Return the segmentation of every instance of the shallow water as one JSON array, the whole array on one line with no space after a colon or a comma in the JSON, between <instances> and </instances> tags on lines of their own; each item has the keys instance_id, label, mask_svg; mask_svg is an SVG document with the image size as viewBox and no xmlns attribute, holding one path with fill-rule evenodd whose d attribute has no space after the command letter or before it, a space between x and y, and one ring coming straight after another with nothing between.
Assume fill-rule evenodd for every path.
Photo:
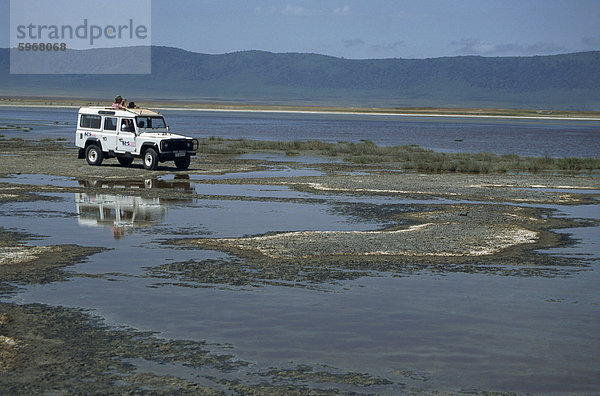
<instances>
[{"instance_id":1,"label":"shallow water","mask_svg":"<svg viewBox=\"0 0 600 396\"><path fill-rule=\"evenodd\" d=\"M566 234L579 243L558 249L550 249L544 250L544 252L565 257L572 257L579 258L583 257L600 261L600 227L588 227L584 228L561 229L559 233ZM570 218L593 219L600 220L600 204L596 205L586 205L567 207L562 207L556 215Z\"/></svg>"},{"instance_id":2,"label":"shallow water","mask_svg":"<svg viewBox=\"0 0 600 396\"><path fill-rule=\"evenodd\" d=\"M148 288L152 281L118 277L107 279L81 279L64 284L32 288L14 300L20 303L42 301L49 304L90 308L113 325L126 325L145 330L158 331L166 338L203 340L230 345L238 358L255 363L259 367L284 367L290 364L323 364L350 371L365 372L396 381L405 382L395 371L412 371L429 380L421 387L433 389L456 389L467 386L483 389L546 392L574 388L574 383L579 382L579 390L597 387L597 352L600 342L592 336L600 331L600 324L589 316L598 314L598 295L593 291L599 279L594 273L569 279L523 279L460 274L439 277L426 274L407 278L368 278L346 283L345 290L329 293L270 286L257 290L192 289L175 287Z\"/></svg>"},{"instance_id":3,"label":"shallow water","mask_svg":"<svg viewBox=\"0 0 600 396\"><path fill-rule=\"evenodd\" d=\"M27 175L9 175L5 178L0 178L0 182L11 183L15 183L28 185L43 186L72 187L75 187L79 185L77 181L71 178L67 177L50 175L34 174L29 174Z\"/></svg>"},{"instance_id":4,"label":"shallow water","mask_svg":"<svg viewBox=\"0 0 600 396\"><path fill-rule=\"evenodd\" d=\"M425 271L401 278L384 273L325 285L323 289L297 288L281 286L247 287L224 286L193 288L170 285L154 287L165 280L142 277L148 267L189 260L227 259L227 254L211 250L179 248L161 243L164 239L186 237L232 237L295 230L366 230L383 228L386 224L349 215L338 207L351 203L410 204L440 201L399 200L392 197L353 197L348 195L300 193L281 186L206 184L197 179L182 180L166 175L139 188L167 188L174 183L187 190L208 195L205 199L169 200L114 194L115 189L106 190L112 194L50 194L56 200L0 204L0 224L4 227L45 236L29 243L41 245L71 243L86 246L102 246L110 249L68 269L77 274L105 274L100 278L74 277L65 282L28 287L10 300L18 304L35 303L90 309L112 326L126 326L157 332L164 338L206 340L217 351L232 353L252 366L229 375L247 382L262 382L254 373L273 367L288 368L301 364L364 373L392 380L395 384L378 390L384 393L396 394L400 383L421 389L455 391L473 389L547 393L556 392L592 392L600 387L599 351L600 347L600 305L598 260L587 270L556 278L504 276L460 273L439 275ZM551 251L560 255L584 254L587 258L600 259L598 228L562 231L576 234L580 244ZM3 181L17 183L71 185L72 179L29 175L16 175ZM598 218L597 205L570 207L553 205L567 217ZM140 361L139 369L194 377L189 368L170 364L159 367ZM366 391L359 386L347 390ZM220 195L239 198L225 200Z\"/></svg>"},{"instance_id":5,"label":"shallow water","mask_svg":"<svg viewBox=\"0 0 600 396\"><path fill-rule=\"evenodd\" d=\"M308 169L297 169L284 166L282 167L272 168L268 170L260 171L237 172L220 175L190 175L190 180L212 180L238 178L240 179L257 178L282 177L320 176L324 174L319 171Z\"/></svg>"},{"instance_id":6,"label":"shallow water","mask_svg":"<svg viewBox=\"0 0 600 396\"><path fill-rule=\"evenodd\" d=\"M416 145L442 152L489 152L499 154L514 154L530 156L577 157L597 157L600 153L600 121L536 120L445 118L357 115L305 114L182 111L170 110L163 113L174 132L202 138L214 137L285 141L304 140L317 140L330 142L371 140L379 145ZM30 108L0 107L0 126L12 124L22 125L34 128L28 132L9 130L0 130L0 134L9 137L21 137L26 139L61 138L73 141L77 109Z\"/></svg>"},{"instance_id":7,"label":"shallow water","mask_svg":"<svg viewBox=\"0 0 600 396\"><path fill-rule=\"evenodd\" d=\"M334 158L317 157L304 155L286 155L267 153L250 153L238 156L239 159L248 160L273 161L271 162L292 162L306 164L336 163L342 162L340 159Z\"/></svg>"}]
</instances>

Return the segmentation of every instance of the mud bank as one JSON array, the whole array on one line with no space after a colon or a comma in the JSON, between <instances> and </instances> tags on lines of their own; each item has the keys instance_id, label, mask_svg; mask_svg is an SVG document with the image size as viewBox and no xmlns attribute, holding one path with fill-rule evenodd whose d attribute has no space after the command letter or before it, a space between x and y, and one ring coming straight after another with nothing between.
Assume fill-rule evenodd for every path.
<instances>
[{"instance_id":1,"label":"mud bank","mask_svg":"<svg viewBox=\"0 0 600 396\"><path fill-rule=\"evenodd\" d=\"M335 386L377 387L394 385L392 382L360 373L333 373L329 371L315 371L310 365L283 371L259 371L251 363L236 359L234 355L211 352L217 345L208 345L204 342L161 339L148 332L106 326L101 319L86 311L38 304L19 305L0 302L0 392L7 394L55 393L110 394L232 394L305 394L309 391L315 395L341 393ZM63 281L74 275L66 268L103 249L77 246L27 246L25 242L35 236L0 230L0 293L5 297L16 294L18 288L28 285ZM159 375L139 368L140 362L154 366L187 367L196 370L210 372L209 380L197 380L170 375ZM244 375L258 378L242 384L232 373L251 366L250 372ZM304 383L308 379L312 382L329 384L327 390L309 389ZM274 385L278 382L285 382L285 385ZM214 373L221 373L213 379Z\"/></svg>"},{"instance_id":2,"label":"mud bank","mask_svg":"<svg viewBox=\"0 0 600 396\"><path fill-rule=\"evenodd\" d=\"M568 227L588 225L592 223L551 217L552 210L501 205L462 205L413 206L410 212L398 208L385 208L387 219L403 224L377 231L309 231L271 234L239 238L208 238L172 240L165 243L189 247L221 250L231 254L228 259L171 263L147 269L148 275L154 278L165 278L157 286L173 284L189 287L205 287L209 285L249 286L272 285L295 287L320 288L332 283L385 273L395 276L404 276L425 271L436 273L473 273L523 277L538 276L548 277L561 276L588 269L589 263L586 259L576 260L538 253L542 249L574 243L563 235L556 234L553 230Z\"/></svg>"},{"instance_id":3,"label":"mud bank","mask_svg":"<svg viewBox=\"0 0 600 396\"><path fill-rule=\"evenodd\" d=\"M264 288L273 286L320 292L352 280L370 277L405 277L425 272L436 274L464 273L520 278L558 278L592 270L590 259L555 256L541 251L571 245L576 241L558 230L598 225L596 221L559 216L556 206L597 205L600 178L591 174L506 175L438 174L405 173L391 167L314 160L307 164L291 160L244 159L226 154L203 154L193 159L189 171L177 171L168 164L151 173L138 164L125 168L110 160L95 168L76 158L76 151L63 142L0 141L0 209L7 213L11 204L55 202L58 194L74 195L132 197L191 206L195 201L323 204L328 202L330 212L340 217L381 224L378 229L323 230L316 227L299 230L216 237L151 219L140 225L159 233L153 237L162 247L190 251L219 251L219 258L195 258L183 261L169 260L158 265L142 267L139 275L127 275L152 282L149 287L222 288ZM387 377L314 363L273 367L237 357L233 347L209 342L164 339L160 334L107 326L102 319L84 310L45 305L0 302L0 392L6 393L299 394L372 393L388 394L430 392L419 386L430 378L410 368L390 370ZM40 236L0 228L0 296L7 301L26 286L62 282L77 277L102 277L107 275L70 272L69 267L107 249L73 244L45 244ZM165 240L160 231L178 236ZM270 193L272 187L281 188L279 196ZM468 391L475 394L490 394L482 390ZM223 186L235 188L225 195Z\"/></svg>"},{"instance_id":4,"label":"mud bank","mask_svg":"<svg viewBox=\"0 0 600 396\"><path fill-rule=\"evenodd\" d=\"M90 256L103 250L102 248L84 247L73 245L60 245L34 246L28 245L27 241L37 236L4 230L0 227L0 295L14 292L21 286L54 282L66 279L68 275L64 272L64 268L79 262Z\"/></svg>"}]
</instances>

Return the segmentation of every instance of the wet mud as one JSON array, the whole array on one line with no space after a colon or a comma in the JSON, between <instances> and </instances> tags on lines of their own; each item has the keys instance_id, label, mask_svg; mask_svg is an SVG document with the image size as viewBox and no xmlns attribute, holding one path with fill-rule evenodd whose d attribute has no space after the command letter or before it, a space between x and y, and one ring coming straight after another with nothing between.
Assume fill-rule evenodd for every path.
<instances>
[{"instance_id":1,"label":"wet mud","mask_svg":"<svg viewBox=\"0 0 600 396\"><path fill-rule=\"evenodd\" d=\"M149 277L168 279L155 286L174 284L187 287L232 286L253 286L270 285L327 289L327 285L368 276L379 276L383 273L401 276L427 271L441 274L455 272L489 274L509 276L566 276L571 272L586 270L590 263L586 260L575 260L539 253L540 249L567 245L574 242L551 231L556 229L592 225L589 221L578 221L551 217L552 210L501 205L464 205L430 205L423 207L413 205L412 211L406 212L404 208L399 208L397 213L390 207L385 209L387 219L397 221L400 225L377 231L295 232L239 238L173 240L168 242L180 246L221 250L230 254L229 259L178 262L146 269Z\"/></svg>"},{"instance_id":2,"label":"wet mud","mask_svg":"<svg viewBox=\"0 0 600 396\"><path fill-rule=\"evenodd\" d=\"M79 262L93 254L100 252L103 248L84 247L75 245L63 245L33 246L26 244L28 240L36 238L36 236L0 229L0 296L14 293L20 287L32 284L40 284L56 282L68 279L69 275L65 272L64 268Z\"/></svg>"},{"instance_id":3,"label":"wet mud","mask_svg":"<svg viewBox=\"0 0 600 396\"><path fill-rule=\"evenodd\" d=\"M53 194L71 193L82 199L109 194L187 205L197 200L322 203L331 201L330 211L336 215L383 224L375 230L312 230L261 233L232 237L215 237L201 229L177 228L150 217L132 225L136 227L153 227L159 241L162 233L178 236L162 239L162 245L172 249L223 251L222 258L194 259L145 267L139 277L153 280L150 287L227 288L277 286L324 290L361 277L401 277L424 272L446 274L459 272L521 277L559 277L590 269L590 259L548 255L540 251L576 243L567 235L556 232L562 229L599 225L594 221L558 216L553 205L578 205L597 204L600 179L593 175L515 175L419 174L339 162L286 163L206 154L195 157L188 171L177 171L168 163L153 172L144 170L140 163L125 168L109 161L97 168L76 159L76 151L63 142L34 142L0 139L0 159L0 207L17 202L42 202L57 199ZM395 371L395 380L313 364L265 368L227 353L227 345L164 339L159 335L127 328L112 328L88 311L37 304L0 303L0 392L7 394L39 393L244 394L421 393L418 383L428 382L427 376L409 369ZM69 267L107 249L72 244L44 245L36 236L0 227L0 297L10 298L29 285L61 282L73 277L98 276L70 272ZM277 186L288 189L290 197L248 196L242 192L223 195L193 188L196 182L204 185ZM318 175L278 177L276 170L284 168L312 169ZM196 375L161 374L157 368L173 367L191 369ZM227 174L273 171L273 177L231 178ZM23 175L56 176L58 181L27 183ZM337 199L341 197L360 197L365 202ZM155 369L141 370L140 361ZM407 203L386 202L387 197Z\"/></svg>"}]
</instances>

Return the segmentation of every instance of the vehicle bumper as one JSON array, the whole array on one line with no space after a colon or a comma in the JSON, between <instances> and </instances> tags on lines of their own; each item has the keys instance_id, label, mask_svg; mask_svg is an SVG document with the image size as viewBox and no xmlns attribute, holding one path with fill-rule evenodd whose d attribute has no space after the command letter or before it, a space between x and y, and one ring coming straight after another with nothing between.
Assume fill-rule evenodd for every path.
<instances>
[{"instance_id":1,"label":"vehicle bumper","mask_svg":"<svg viewBox=\"0 0 600 396\"><path fill-rule=\"evenodd\" d=\"M160 155L160 161L167 161L174 160L177 158L183 158L186 156L194 156L197 154L193 151L181 151L177 152L175 151L173 152L162 152L158 155Z\"/></svg>"}]
</instances>

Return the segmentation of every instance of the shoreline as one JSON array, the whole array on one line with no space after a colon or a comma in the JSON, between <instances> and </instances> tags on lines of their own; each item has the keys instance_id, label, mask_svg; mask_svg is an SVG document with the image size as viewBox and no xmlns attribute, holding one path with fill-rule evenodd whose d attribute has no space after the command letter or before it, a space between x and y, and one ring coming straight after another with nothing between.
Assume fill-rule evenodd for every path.
<instances>
[{"instance_id":1,"label":"shoreline","mask_svg":"<svg viewBox=\"0 0 600 396\"><path fill-rule=\"evenodd\" d=\"M524 116L479 115L453 114L431 113L401 113L346 111L331 111L325 110L321 111L297 110L282 110L242 109L233 109L187 108L154 107L154 109L161 110L186 111L224 112L270 113L299 114L353 115L391 116L404 117L421 117L444 118L482 118L505 119L559 120L588 121L600 121L600 118L576 117Z\"/></svg>"},{"instance_id":2,"label":"shoreline","mask_svg":"<svg viewBox=\"0 0 600 396\"><path fill-rule=\"evenodd\" d=\"M587 121L596 122L600 121L600 115L580 116L557 115L555 116L544 114L537 115L533 114L522 115L508 114L477 114L475 112L486 113L473 109L461 109L464 111L453 111L449 108L439 109L436 113L435 109L419 110L399 109L339 108L307 108L290 106L289 108L282 106L247 106L243 105L235 106L230 105L178 106L168 106L163 103L157 103L156 107L151 103L144 107L156 110L165 111L223 112L236 113L296 114L348 115L403 117L436 118L483 119L517 119L528 120ZM0 103L0 108L6 107L29 108L70 108L75 109L88 105L98 105L100 104L81 101L80 103L63 104L19 103ZM515 110L515 112L525 112L530 110Z\"/></svg>"}]
</instances>

